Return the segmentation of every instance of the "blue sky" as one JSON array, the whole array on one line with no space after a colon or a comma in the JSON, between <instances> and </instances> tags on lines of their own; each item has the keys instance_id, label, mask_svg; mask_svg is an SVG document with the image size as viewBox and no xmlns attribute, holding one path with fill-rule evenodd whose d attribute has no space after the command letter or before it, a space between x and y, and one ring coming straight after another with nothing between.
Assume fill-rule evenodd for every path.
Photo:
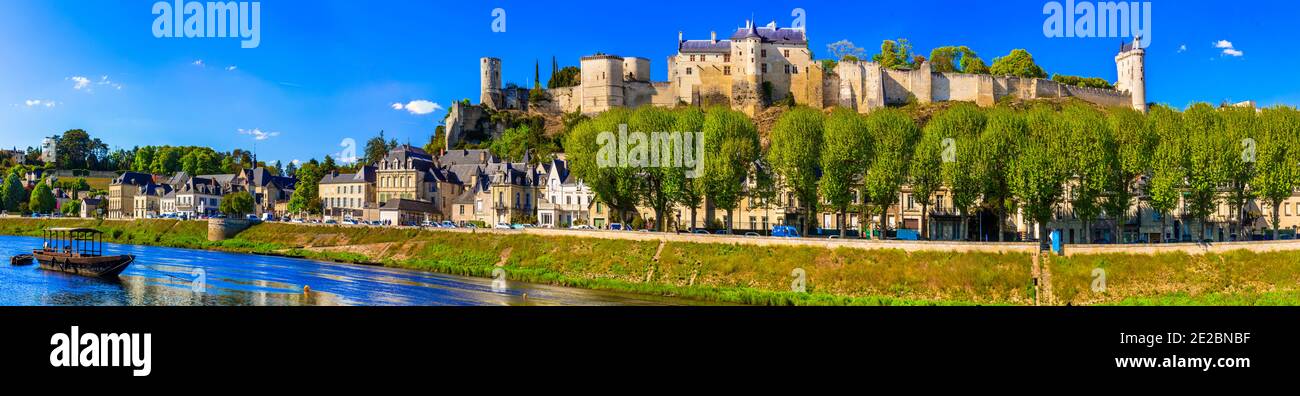
<instances>
[{"instance_id":1,"label":"blue sky","mask_svg":"<svg viewBox=\"0 0 1300 396\"><path fill-rule=\"evenodd\" d=\"M1121 38L1047 38L1043 33L1045 1L860 1L656 1L639 10L626 3L561 1L261 1L260 47L244 50L235 38L154 38L153 0L0 0L0 147L38 145L40 138L74 128L83 128L115 148L154 144L211 146L221 151L255 148L263 160L305 160L339 152L344 138L362 141L382 130L391 138L423 146L453 100L478 97L478 59L484 55L503 58L505 81L531 85L534 61L540 61L543 81L549 74L552 55L563 65L576 65L579 56L599 52L651 58L654 80L666 80L665 58L674 52L678 30L689 38L704 39L714 30L723 36L752 16L761 24L791 25L793 9L804 9L813 52L825 58L826 44L846 38L873 52L883 39L907 37L922 56L941 45L968 45L989 62L1015 48L1027 48L1048 72L1116 79L1113 59ZM1148 100L1182 107L1195 101L1255 100L1262 104L1300 104L1300 79L1284 74L1300 62L1293 43L1300 2L1154 1L1147 61ZM493 33L493 8L506 10L506 32Z\"/></svg>"}]
</instances>

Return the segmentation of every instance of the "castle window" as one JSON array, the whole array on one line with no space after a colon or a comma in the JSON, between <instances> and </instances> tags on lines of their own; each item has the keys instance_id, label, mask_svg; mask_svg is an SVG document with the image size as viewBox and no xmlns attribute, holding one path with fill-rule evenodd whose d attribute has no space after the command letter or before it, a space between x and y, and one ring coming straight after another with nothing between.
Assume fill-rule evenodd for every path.
<instances>
[{"instance_id":1,"label":"castle window","mask_svg":"<svg viewBox=\"0 0 1300 396\"><path fill-rule=\"evenodd\" d=\"M760 56L764 58L768 57L767 56L767 51L766 49L762 49L761 52Z\"/></svg>"},{"instance_id":2,"label":"castle window","mask_svg":"<svg viewBox=\"0 0 1300 396\"><path fill-rule=\"evenodd\" d=\"M690 61L694 62L695 60L695 55L690 55L689 58Z\"/></svg>"},{"instance_id":3,"label":"castle window","mask_svg":"<svg viewBox=\"0 0 1300 396\"><path fill-rule=\"evenodd\" d=\"M729 76L731 75L731 70L730 66L724 66L724 75Z\"/></svg>"},{"instance_id":4,"label":"castle window","mask_svg":"<svg viewBox=\"0 0 1300 396\"><path fill-rule=\"evenodd\" d=\"M790 65L786 64L785 66L784 64L784 71L786 74L790 74L791 72L791 70Z\"/></svg>"},{"instance_id":5,"label":"castle window","mask_svg":"<svg viewBox=\"0 0 1300 396\"><path fill-rule=\"evenodd\" d=\"M723 57L723 61L728 63L731 62L731 58L730 54L724 54Z\"/></svg>"},{"instance_id":6,"label":"castle window","mask_svg":"<svg viewBox=\"0 0 1300 396\"><path fill-rule=\"evenodd\" d=\"M768 72L768 68L766 63L762 63L764 64L761 64L761 71L762 73L766 73Z\"/></svg>"},{"instance_id":7,"label":"castle window","mask_svg":"<svg viewBox=\"0 0 1300 396\"><path fill-rule=\"evenodd\" d=\"M790 53L788 49L786 50L784 50L783 55L784 53L784 57L788 58L790 57Z\"/></svg>"}]
</instances>

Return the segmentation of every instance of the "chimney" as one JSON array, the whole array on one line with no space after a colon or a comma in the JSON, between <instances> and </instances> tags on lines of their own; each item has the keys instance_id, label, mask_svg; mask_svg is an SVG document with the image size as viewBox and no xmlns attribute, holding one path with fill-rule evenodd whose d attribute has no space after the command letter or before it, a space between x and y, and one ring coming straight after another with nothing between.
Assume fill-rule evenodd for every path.
<instances>
[{"instance_id":1,"label":"chimney","mask_svg":"<svg viewBox=\"0 0 1300 396\"><path fill-rule=\"evenodd\" d=\"M679 31L679 37L678 35L679 42L682 42L683 40L683 32L681 31Z\"/></svg>"},{"instance_id":2,"label":"chimney","mask_svg":"<svg viewBox=\"0 0 1300 396\"><path fill-rule=\"evenodd\" d=\"M711 31L710 38L711 36L711 41L715 43L717 42L717 38L716 31Z\"/></svg>"}]
</instances>

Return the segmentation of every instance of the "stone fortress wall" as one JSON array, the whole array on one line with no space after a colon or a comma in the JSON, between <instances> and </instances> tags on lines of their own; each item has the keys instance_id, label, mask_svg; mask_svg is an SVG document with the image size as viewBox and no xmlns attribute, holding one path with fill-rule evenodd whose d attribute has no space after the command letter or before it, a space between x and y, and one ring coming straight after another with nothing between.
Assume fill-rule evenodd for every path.
<instances>
[{"instance_id":1,"label":"stone fortress wall","mask_svg":"<svg viewBox=\"0 0 1300 396\"><path fill-rule=\"evenodd\" d=\"M1072 86L1041 78L934 72L928 61L911 70L888 69L873 62L847 60L839 62L833 71L823 70L822 63L814 60L803 28L779 28L773 23L760 28L749 21L729 39L721 39L713 32L709 40L685 40L679 32L677 53L667 58L668 81L652 81L649 58L598 54L580 58L580 85L547 90L548 100L530 104L526 91L506 92L501 88L501 59L487 57L480 59L480 106L451 106L447 125L449 150L470 130L480 136L498 134L502 128L482 123L484 111L512 110L543 113L580 112L590 115L622 107L724 104L753 116L763 109L760 91L769 89L772 102L790 97L798 104L818 108L842 106L864 113L887 106L952 101L971 102L983 107L994 106L999 100L1009 97L1025 100L1075 98L1102 106L1131 107L1140 111L1146 111L1144 53L1139 40L1123 45L1114 59L1119 75L1115 90Z\"/></svg>"}]
</instances>

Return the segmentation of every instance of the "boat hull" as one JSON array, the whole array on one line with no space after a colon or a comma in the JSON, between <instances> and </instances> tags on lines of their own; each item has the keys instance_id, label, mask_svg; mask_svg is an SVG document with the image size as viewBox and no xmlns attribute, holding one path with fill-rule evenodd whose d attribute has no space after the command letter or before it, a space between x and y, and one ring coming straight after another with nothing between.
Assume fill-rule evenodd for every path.
<instances>
[{"instance_id":1,"label":"boat hull","mask_svg":"<svg viewBox=\"0 0 1300 396\"><path fill-rule=\"evenodd\" d=\"M22 254L24 255L13 256L11 259L11 265L19 266L23 266L32 264L34 259L32 255L28 254Z\"/></svg>"},{"instance_id":2,"label":"boat hull","mask_svg":"<svg viewBox=\"0 0 1300 396\"><path fill-rule=\"evenodd\" d=\"M115 278L133 262L135 257L131 255L90 257L78 257L59 254L48 254L36 251L33 255L42 269L62 272L91 277L106 278Z\"/></svg>"}]
</instances>

